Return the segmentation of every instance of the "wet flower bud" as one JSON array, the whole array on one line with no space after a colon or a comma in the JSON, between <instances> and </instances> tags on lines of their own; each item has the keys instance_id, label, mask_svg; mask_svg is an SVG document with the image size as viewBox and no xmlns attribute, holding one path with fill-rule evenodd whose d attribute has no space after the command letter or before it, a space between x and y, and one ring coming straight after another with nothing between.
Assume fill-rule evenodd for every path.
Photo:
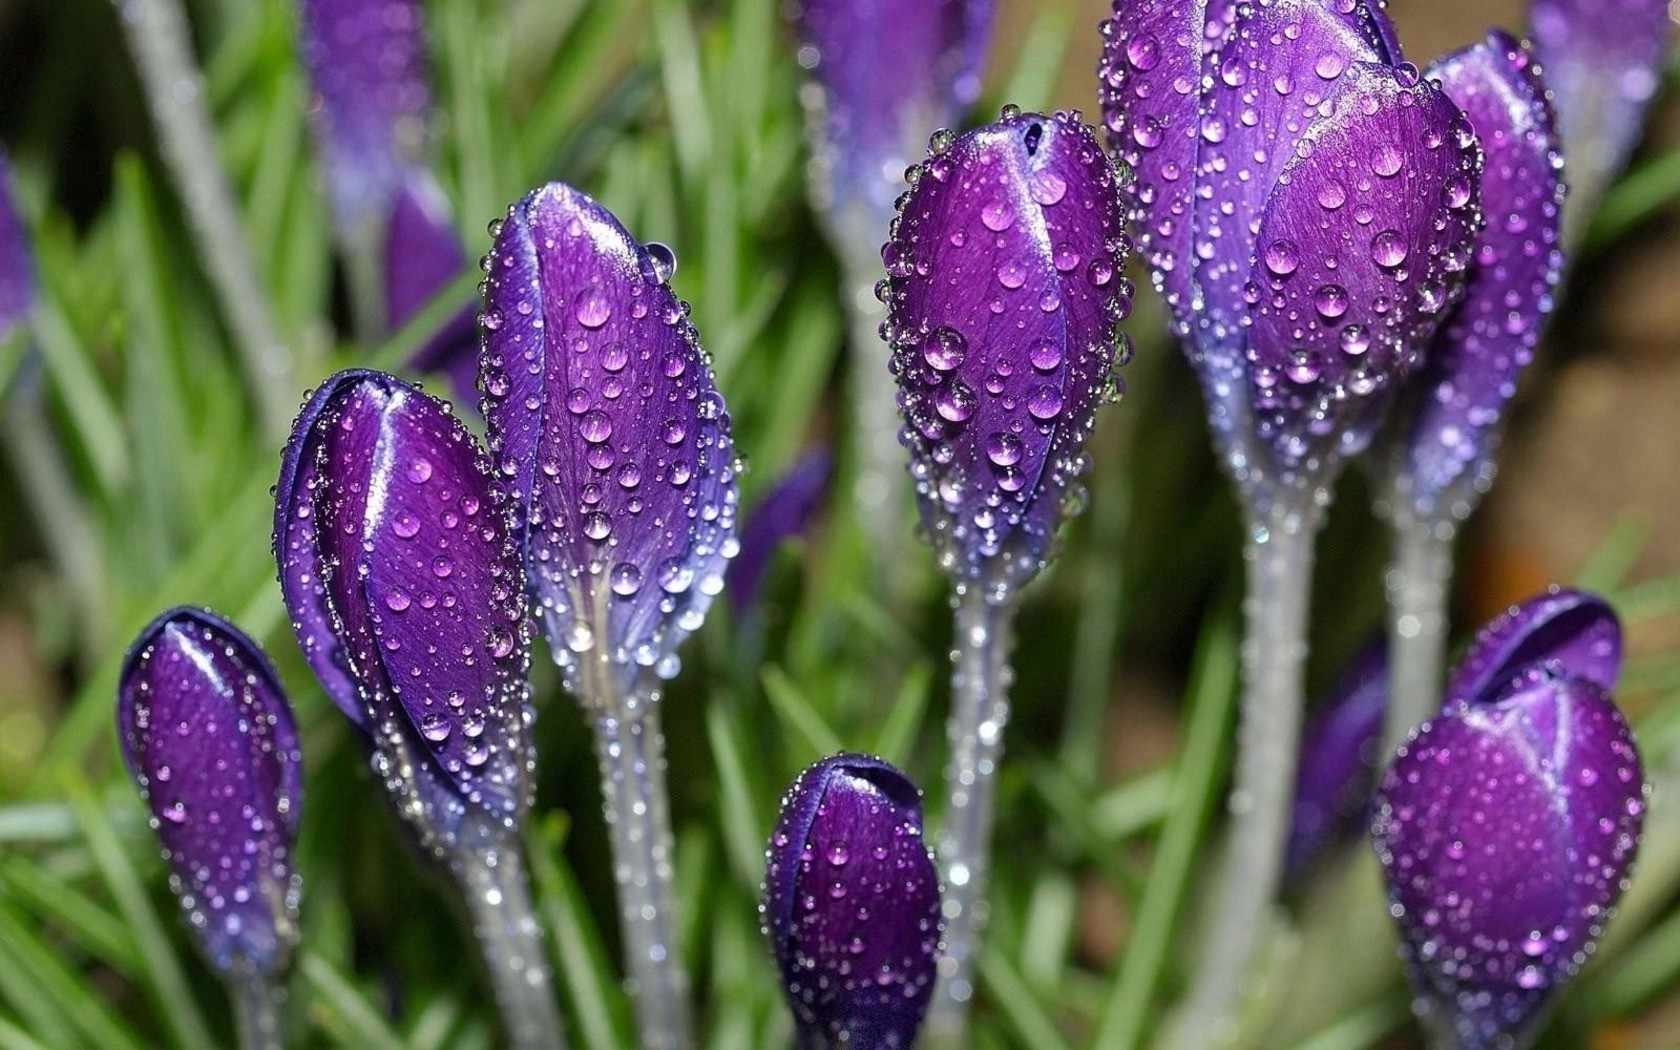
<instances>
[{"instance_id":1,"label":"wet flower bud","mask_svg":"<svg viewBox=\"0 0 1680 1050\"><path fill-rule=\"evenodd\" d=\"M834 466L832 453L826 448L820 448L807 454L781 478L748 517L741 533L740 552L730 565L726 577L732 609L737 618L748 614L755 604L766 573L783 541L804 534L827 497Z\"/></svg>"},{"instance_id":2,"label":"wet flower bud","mask_svg":"<svg viewBox=\"0 0 1680 1050\"><path fill-rule=\"evenodd\" d=\"M179 607L164 613L143 629L126 657L118 683L117 726L123 757L149 810L171 872L171 885L210 963L225 975L273 973L283 968L297 939L297 917L301 883L292 861L301 800L302 761L297 728L277 675L258 645L234 626L208 610Z\"/></svg>"},{"instance_id":3,"label":"wet flower bud","mask_svg":"<svg viewBox=\"0 0 1680 1050\"><path fill-rule=\"evenodd\" d=\"M1450 683L1447 707L1400 748L1378 791L1373 829L1421 1019L1469 1050L1523 1045L1551 999L1587 958L1628 881L1646 805L1640 760L1630 730L1610 699L1620 635L1606 606L1589 596L1560 591L1519 607L1481 633Z\"/></svg>"},{"instance_id":4,"label":"wet flower bud","mask_svg":"<svg viewBox=\"0 0 1680 1050\"><path fill-rule=\"evenodd\" d=\"M801 774L782 801L781 817L768 846L762 917L800 1033L800 1047L811 1049L888 1050L911 1047L931 995L941 931L939 878L923 838L920 792L902 773L880 759L846 753L820 761Z\"/></svg>"},{"instance_id":5,"label":"wet flower bud","mask_svg":"<svg viewBox=\"0 0 1680 1050\"><path fill-rule=\"evenodd\" d=\"M955 579L1015 588L1033 578L1047 561L1058 525L1084 500L1078 477L1088 469L1084 451L1099 403L1119 397L1118 322L1128 314L1130 287L1123 274L1130 243L1124 231L1115 172L1090 130L1072 113L1022 114L1010 107L1001 121L955 138L936 136L927 159L917 168L883 253L887 271L887 326L911 466L921 511L943 569Z\"/></svg>"},{"instance_id":6,"label":"wet flower bud","mask_svg":"<svg viewBox=\"0 0 1680 1050\"><path fill-rule=\"evenodd\" d=\"M350 369L327 380L303 409L286 448L277 496L274 542L285 600L303 651L331 698L372 742L375 768L424 845L441 855L460 844L469 815L477 828L515 828L528 807L531 788L530 710L527 684L528 634L517 554L510 541L504 496L490 481L488 460L449 408L406 383L377 372Z\"/></svg>"},{"instance_id":7,"label":"wet flower bud","mask_svg":"<svg viewBox=\"0 0 1680 1050\"><path fill-rule=\"evenodd\" d=\"M1552 308L1563 259L1559 242L1563 200L1562 162L1539 69L1521 43L1496 30L1485 42L1437 60L1428 72L1472 122L1486 156L1481 181L1482 207L1491 220L1477 235L1465 296L1429 347L1422 373L1408 383L1390 426L1387 472L1392 514L1423 525L1464 521L1491 483L1501 415L1533 353Z\"/></svg>"},{"instance_id":8,"label":"wet flower bud","mask_svg":"<svg viewBox=\"0 0 1680 1050\"><path fill-rule=\"evenodd\" d=\"M598 661L627 685L644 667L670 678L678 669L677 647L699 625L723 584L725 563L736 553L737 471L727 412L687 309L667 284L676 263L667 248L641 244L600 204L568 186L552 182L511 207L488 258L481 366L491 450L515 504L527 573L542 625L574 695L587 698L583 665Z\"/></svg>"}]
</instances>

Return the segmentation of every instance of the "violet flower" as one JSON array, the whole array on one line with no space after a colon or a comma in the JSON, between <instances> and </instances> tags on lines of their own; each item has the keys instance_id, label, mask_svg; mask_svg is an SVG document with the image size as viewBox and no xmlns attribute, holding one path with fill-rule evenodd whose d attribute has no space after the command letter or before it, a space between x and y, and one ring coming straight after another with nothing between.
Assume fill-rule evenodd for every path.
<instances>
[{"instance_id":1,"label":"violet flower","mask_svg":"<svg viewBox=\"0 0 1680 1050\"><path fill-rule=\"evenodd\" d=\"M1567 178L1572 189L1565 222L1567 242L1577 241L1589 216L1639 140L1646 113L1660 86L1674 35L1668 0L1534 0L1530 12L1530 34L1558 115L1558 126L1568 163Z\"/></svg>"},{"instance_id":2,"label":"violet flower","mask_svg":"<svg viewBox=\"0 0 1680 1050\"><path fill-rule=\"evenodd\" d=\"M1351 839L1358 830L1368 826L1369 805L1378 772L1380 739L1388 700L1388 663L1385 647L1379 643L1365 648L1351 661L1305 729L1300 754L1286 857L1286 870L1292 878L1301 874L1331 847Z\"/></svg>"},{"instance_id":3,"label":"violet flower","mask_svg":"<svg viewBox=\"0 0 1680 1050\"><path fill-rule=\"evenodd\" d=\"M800 1050L910 1050L932 994L941 929L939 877L922 836L921 792L891 764L865 755L841 754L822 760L804 771L783 798L781 817L769 843L761 915L798 1028Z\"/></svg>"},{"instance_id":4,"label":"violet flower","mask_svg":"<svg viewBox=\"0 0 1680 1050\"><path fill-rule=\"evenodd\" d=\"M1444 711L1417 731L1399 750L1378 791L1373 831L1403 943L1401 952L1417 995L1414 1008L1438 1047L1465 1050L1511 1050L1529 1045L1552 998L1587 958L1626 885L1640 837L1646 790L1635 740L1608 693L1619 651L1619 630L1606 605L1590 596L1561 591L1520 606L1481 633L1450 683Z\"/></svg>"},{"instance_id":5,"label":"violet flower","mask_svg":"<svg viewBox=\"0 0 1680 1050\"><path fill-rule=\"evenodd\" d=\"M414 0L300 0L300 49L315 89L314 130L326 171L326 186L349 271L352 297L364 338L402 327L465 270L467 260L441 192L424 166L430 104L422 10ZM447 374L460 399L473 404L476 345L472 305L468 303L419 349L411 363L416 370Z\"/></svg>"},{"instance_id":6,"label":"violet flower","mask_svg":"<svg viewBox=\"0 0 1680 1050\"><path fill-rule=\"evenodd\" d=\"M834 468L833 453L823 446L805 455L777 482L747 517L741 532L738 554L726 572L726 584L732 610L737 619L747 616L755 607L766 575L778 550L785 541L804 534L827 499Z\"/></svg>"},{"instance_id":7,"label":"violet flower","mask_svg":"<svg viewBox=\"0 0 1680 1050\"><path fill-rule=\"evenodd\" d=\"M12 169L6 151L0 147L0 344L4 344L15 332L26 324L35 304L38 293L38 284L30 238L15 204Z\"/></svg>"},{"instance_id":8,"label":"violet flower","mask_svg":"<svg viewBox=\"0 0 1680 1050\"><path fill-rule=\"evenodd\" d=\"M518 516L517 534L541 624L569 690L594 720L627 956L644 1047L687 1047L694 1039L676 941L671 882L671 839L658 708L662 680L676 675L680 642L699 626L723 584L726 561L736 553L737 471L728 415L693 325L669 285L671 255L642 246L601 204L567 186L553 182L511 206L487 259L482 372L490 445Z\"/></svg>"},{"instance_id":9,"label":"violet flower","mask_svg":"<svg viewBox=\"0 0 1680 1050\"><path fill-rule=\"evenodd\" d=\"M303 408L285 452L277 495L274 541L283 592L300 645L326 691L372 746L375 770L422 846L447 865L464 890L514 1045L553 1048L562 1042L541 941L521 865L518 832L531 803L534 762L527 671L529 628L522 604L520 563L510 535L506 496L492 481L488 459L448 407L404 382L377 372L350 369L327 380Z\"/></svg>"},{"instance_id":10,"label":"violet flower","mask_svg":"<svg viewBox=\"0 0 1680 1050\"><path fill-rule=\"evenodd\" d=\"M947 805L940 843L950 887L945 909L950 931L930 1027L936 1040L958 1038L973 991L972 955L981 920L997 763L1007 716L1008 653L1017 592L1047 566L1059 524L1084 502L1079 477L1088 468L1084 449L1098 405L1117 396L1117 324L1129 311L1131 286L1122 275L1128 250L1115 172L1090 129L1071 113L1023 114L1008 106L999 122L959 136L936 134L927 159L915 169L883 255L889 277L883 285L905 443L923 520L942 569L952 581L956 621Z\"/></svg>"},{"instance_id":11,"label":"violet flower","mask_svg":"<svg viewBox=\"0 0 1680 1050\"><path fill-rule=\"evenodd\" d=\"M1234 799L1243 803L1208 940L1181 1029L1185 1046L1209 1046L1258 950L1270 901L1281 879L1302 705L1302 670L1314 538L1344 462L1366 449L1392 397L1411 372L1460 291L1476 226L1479 152L1472 128L1451 99L1404 61L1389 19L1368 0L1262 0L1241 4L1203 0L1116 0L1105 33L1100 92L1111 143L1137 176L1128 187L1129 210L1154 280L1204 389L1215 445L1240 494L1247 516L1249 588L1242 740Z\"/></svg>"},{"instance_id":12,"label":"violet flower","mask_svg":"<svg viewBox=\"0 0 1680 1050\"><path fill-rule=\"evenodd\" d=\"M233 986L241 1046L249 1050L267 1050L281 1046L280 977L296 944L301 881L293 857L302 794L302 762L297 727L277 674L259 646L236 627L208 610L178 607L160 615L142 630L126 657L118 680L117 725L123 758L147 807L171 872L170 883L209 963Z\"/></svg>"},{"instance_id":13,"label":"violet flower","mask_svg":"<svg viewBox=\"0 0 1680 1050\"><path fill-rule=\"evenodd\" d=\"M1426 73L1462 108L1475 129L1487 157L1481 180L1482 205L1491 222L1478 233L1464 298L1430 345L1423 371L1407 384L1390 423L1376 468L1382 490L1378 508L1392 522L1396 553L1389 571L1393 697L1385 740L1389 751L1435 709L1439 696L1454 536L1492 482L1504 408L1533 355L1554 300L1563 260L1559 243L1564 191L1561 176L1563 163L1538 66L1523 45L1497 29L1482 43L1438 59Z\"/></svg>"}]
</instances>

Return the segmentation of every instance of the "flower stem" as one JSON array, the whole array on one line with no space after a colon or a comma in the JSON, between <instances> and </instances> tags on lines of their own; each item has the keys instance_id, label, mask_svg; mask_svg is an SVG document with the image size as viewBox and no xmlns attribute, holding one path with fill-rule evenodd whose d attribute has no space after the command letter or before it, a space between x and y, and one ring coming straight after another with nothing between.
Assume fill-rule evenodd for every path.
<instances>
[{"instance_id":1,"label":"flower stem","mask_svg":"<svg viewBox=\"0 0 1680 1050\"><path fill-rule=\"evenodd\" d=\"M908 535L905 525L906 466L908 458L897 437L902 425L897 406L897 387L888 365L889 352L878 330L886 318L886 308L874 295L874 283L880 276L879 250L864 253L864 258L874 258L872 267L858 261L845 265L842 286L849 328L853 445L856 454L851 489L852 505L868 541L872 568L892 608L900 606L911 577L903 572Z\"/></svg>"},{"instance_id":2,"label":"flower stem","mask_svg":"<svg viewBox=\"0 0 1680 1050\"><path fill-rule=\"evenodd\" d=\"M465 838L452 867L461 884L511 1050L564 1050L564 1029L556 1006L552 977L543 944L543 932L532 902L517 836L486 824Z\"/></svg>"},{"instance_id":3,"label":"flower stem","mask_svg":"<svg viewBox=\"0 0 1680 1050\"><path fill-rule=\"evenodd\" d=\"M1244 554L1248 574L1238 757L1230 803L1231 827L1229 850L1214 890L1215 912L1193 984L1177 1029L1176 1046L1205 1050L1231 1041L1244 983L1256 963L1281 879L1294 786L1304 694L1303 682L1313 546L1321 516L1309 499L1285 503L1252 520Z\"/></svg>"},{"instance_id":4,"label":"flower stem","mask_svg":"<svg viewBox=\"0 0 1680 1050\"><path fill-rule=\"evenodd\" d=\"M255 264L226 174L218 161L219 153L205 98L206 86L193 58L186 14L179 0L118 0L118 10L157 131L160 148L172 175L209 278L221 302L224 316L232 331L263 426L269 434L284 435L289 426L295 392L291 379L292 360L289 349L283 344L258 281Z\"/></svg>"},{"instance_id":5,"label":"flower stem","mask_svg":"<svg viewBox=\"0 0 1680 1050\"><path fill-rule=\"evenodd\" d=\"M946 808L938 841L947 888L942 910L946 923L945 944L927 1026L929 1046L966 1046L965 1030L974 992L977 943L986 918L985 898L998 766L1002 753L1002 737L1009 713L1010 654L1015 607L1013 593L998 595L973 584L958 588L954 609L952 708L947 727L950 757L946 772Z\"/></svg>"},{"instance_id":6,"label":"flower stem","mask_svg":"<svg viewBox=\"0 0 1680 1050\"><path fill-rule=\"evenodd\" d=\"M695 1044L688 1002L687 984L678 953L673 887L672 833L665 779L664 747L658 714L659 691L651 676L643 676L630 695L615 703L596 696L595 731L606 819L613 853L613 868L619 896L622 939L641 1047L645 1050L685 1050ZM610 680L611 670L596 677Z\"/></svg>"},{"instance_id":7,"label":"flower stem","mask_svg":"<svg viewBox=\"0 0 1680 1050\"><path fill-rule=\"evenodd\" d=\"M281 1009L285 997L282 986L269 974L252 970L236 974L231 977L233 1006L240 1050L282 1050L284 1045Z\"/></svg>"},{"instance_id":8,"label":"flower stem","mask_svg":"<svg viewBox=\"0 0 1680 1050\"><path fill-rule=\"evenodd\" d=\"M1453 563L1452 529L1425 522L1397 520L1394 525L1395 557L1388 571L1390 697L1385 728L1383 756L1391 755L1407 738L1410 732L1441 708L1442 673L1447 625L1446 611Z\"/></svg>"}]
</instances>

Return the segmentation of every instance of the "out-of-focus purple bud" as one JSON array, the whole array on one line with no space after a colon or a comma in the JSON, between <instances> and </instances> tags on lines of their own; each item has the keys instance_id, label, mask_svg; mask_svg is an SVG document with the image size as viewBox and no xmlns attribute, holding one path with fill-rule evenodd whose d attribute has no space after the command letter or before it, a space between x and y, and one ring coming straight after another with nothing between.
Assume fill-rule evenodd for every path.
<instances>
[{"instance_id":1,"label":"out-of-focus purple bud","mask_svg":"<svg viewBox=\"0 0 1680 1050\"><path fill-rule=\"evenodd\" d=\"M1493 31L1485 42L1439 59L1427 73L1470 118L1486 156L1481 179L1482 209L1491 219L1478 235L1464 299L1430 345L1422 372L1407 387L1393 420L1387 468L1394 514L1425 525L1466 519L1492 480L1500 420L1520 374L1532 360L1561 273L1563 257L1559 242L1564 190L1561 177L1563 165L1539 68L1523 45L1501 31Z\"/></svg>"},{"instance_id":2,"label":"out-of-focus purple bud","mask_svg":"<svg viewBox=\"0 0 1680 1050\"><path fill-rule=\"evenodd\" d=\"M0 343L4 341L24 323L36 303L37 281L30 238L16 207L11 166L7 154L0 148Z\"/></svg>"},{"instance_id":3,"label":"out-of-focus purple bud","mask_svg":"<svg viewBox=\"0 0 1680 1050\"><path fill-rule=\"evenodd\" d=\"M531 754L527 670L529 629L524 615L519 561L509 536L504 495L491 482L489 461L448 407L400 380L375 372L352 369L329 378L303 408L285 452L277 498L274 541L284 596L303 650L329 694L372 742L377 770L425 845L441 855L457 846L468 814L481 814L491 826L515 827L529 805Z\"/></svg>"},{"instance_id":4,"label":"out-of-focus purple bud","mask_svg":"<svg viewBox=\"0 0 1680 1050\"><path fill-rule=\"evenodd\" d=\"M761 915L800 1034L801 1050L907 1050L913 1043L931 996L941 935L939 876L923 838L920 790L899 771L882 760L858 754L841 754L822 760L801 774L782 801L781 817L770 841Z\"/></svg>"},{"instance_id":5,"label":"out-of-focus purple bud","mask_svg":"<svg viewBox=\"0 0 1680 1050\"><path fill-rule=\"evenodd\" d=\"M1524 1045L1550 999L1587 958L1626 885L1639 840L1645 801L1641 764L1630 729L1604 690L1594 682L1539 664L1531 664L1469 701L1454 704L1401 747L1381 784L1373 829L1421 1019L1466 1050L1489 1050Z\"/></svg>"},{"instance_id":6,"label":"out-of-focus purple bud","mask_svg":"<svg viewBox=\"0 0 1680 1050\"><path fill-rule=\"evenodd\" d=\"M1524 665L1537 664L1591 683L1607 693L1615 689L1622 658L1621 626L1614 612L1600 596L1571 589L1556 588L1513 607L1481 629L1447 682L1446 705L1470 701L1510 680Z\"/></svg>"},{"instance_id":7,"label":"out-of-focus purple bud","mask_svg":"<svg viewBox=\"0 0 1680 1050\"><path fill-rule=\"evenodd\" d=\"M1638 142L1647 108L1660 87L1663 65L1669 54L1673 31L1668 0L1534 0L1530 13L1530 34L1552 96L1568 166L1566 173L1572 194L1571 210L1591 210Z\"/></svg>"},{"instance_id":8,"label":"out-of-focus purple bud","mask_svg":"<svg viewBox=\"0 0 1680 1050\"><path fill-rule=\"evenodd\" d=\"M737 472L728 415L685 303L678 300L667 283L675 263L667 248L641 245L602 205L568 186L552 182L513 205L497 229L488 262L481 369L491 450L514 499L526 568L545 632L575 696L584 697L580 661L604 658L627 683L643 666L669 678L678 670L677 647L700 623L723 583L726 561L736 553Z\"/></svg>"},{"instance_id":9,"label":"out-of-focus purple bud","mask_svg":"<svg viewBox=\"0 0 1680 1050\"><path fill-rule=\"evenodd\" d=\"M225 975L273 973L283 968L297 939L297 917L301 884L292 862L301 802L302 761L297 728L277 675L259 646L232 624L208 610L179 607L164 613L143 629L127 655L118 682L117 725L122 754L147 806L171 871L171 885L211 964Z\"/></svg>"},{"instance_id":10,"label":"out-of-focus purple bud","mask_svg":"<svg viewBox=\"0 0 1680 1050\"><path fill-rule=\"evenodd\" d=\"M754 606L770 563L784 541L804 533L826 498L833 473L833 454L825 447L808 453L777 483L747 518L740 537L740 551L727 570L726 579L732 610L737 618L746 615Z\"/></svg>"},{"instance_id":11,"label":"out-of-focus purple bud","mask_svg":"<svg viewBox=\"0 0 1680 1050\"><path fill-rule=\"evenodd\" d=\"M1350 664L1305 730L1296 777L1296 788L1286 865L1291 873L1301 873L1330 846L1352 839L1368 822L1370 801L1378 770L1378 752L1388 700L1388 668L1385 645L1377 642L1364 649Z\"/></svg>"},{"instance_id":12,"label":"out-of-focus purple bud","mask_svg":"<svg viewBox=\"0 0 1680 1050\"><path fill-rule=\"evenodd\" d=\"M389 328L398 329L419 313L467 268L467 258L450 218L447 202L430 176L417 169L410 172L397 197L386 228L384 266L385 300ZM476 305L470 300L416 352L410 363L419 372L444 374L462 402L476 407L477 348Z\"/></svg>"},{"instance_id":13,"label":"out-of-focus purple bud","mask_svg":"<svg viewBox=\"0 0 1680 1050\"><path fill-rule=\"evenodd\" d=\"M1013 587L1026 583L1045 565L1058 526L1083 500L1078 478L1087 465L1083 450L1099 403L1118 397L1117 367L1130 355L1117 326L1129 311L1131 286L1122 273L1129 251L1114 171L1091 130L1070 113L1025 114L1009 106L999 122L959 136L936 135L926 160L917 168L884 252L889 336L915 490L942 568L955 579Z\"/></svg>"},{"instance_id":14,"label":"out-of-focus purple bud","mask_svg":"<svg viewBox=\"0 0 1680 1050\"><path fill-rule=\"evenodd\" d=\"M1478 153L1473 132L1454 104L1401 60L1392 27L1380 11L1362 0L1342 5L1316 0L1262 0L1251 5L1115 0L1101 73L1103 108L1114 146L1139 174L1130 191L1131 215L1207 395L1214 434L1239 485L1253 498L1278 485L1322 484L1342 458L1364 450L1398 380L1410 372L1460 287L1475 225Z\"/></svg>"},{"instance_id":15,"label":"out-of-focus purple bud","mask_svg":"<svg viewBox=\"0 0 1680 1050\"><path fill-rule=\"evenodd\" d=\"M813 127L815 185L821 210L843 212L859 206L882 228L890 220L894 200L902 190L905 169L914 162L928 136L938 129L955 126L979 96L981 71L993 21L995 0L801 0L798 11L801 33L800 65L814 73L815 81L804 94Z\"/></svg>"}]
</instances>

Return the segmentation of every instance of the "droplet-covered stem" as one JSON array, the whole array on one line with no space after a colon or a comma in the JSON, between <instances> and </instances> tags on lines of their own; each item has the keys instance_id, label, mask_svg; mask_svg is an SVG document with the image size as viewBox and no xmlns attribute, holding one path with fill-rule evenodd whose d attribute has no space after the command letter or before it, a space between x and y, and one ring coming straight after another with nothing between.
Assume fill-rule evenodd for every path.
<instances>
[{"instance_id":1,"label":"droplet-covered stem","mask_svg":"<svg viewBox=\"0 0 1680 1050\"><path fill-rule=\"evenodd\" d=\"M908 457L898 438L902 422L897 405L897 386L888 366L889 349L879 333L888 312L874 294L875 282L879 279L880 261L878 243L859 257L872 265L856 261L846 263L842 286L848 323L855 458L851 488L852 510L869 540L871 568L889 601L904 594L906 577L902 570L907 539L905 474ZM859 255L854 249L845 253L850 257Z\"/></svg>"},{"instance_id":2,"label":"droplet-covered stem","mask_svg":"<svg viewBox=\"0 0 1680 1050\"><path fill-rule=\"evenodd\" d=\"M1269 513L1254 516L1245 552L1248 581L1243 649L1244 682L1240 708L1239 751L1229 809L1232 830L1225 865L1214 885L1215 912L1173 1046L1203 1050L1229 1043L1243 985L1256 962L1269 922L1269 912L1281 882L1292 803L1304 698L1304 673L1313 546L1321 516L1309 496L1296 500L1285 499Z\"/></svg>"},{"instance_id":3,"label":"droplet-covered stem","mask_svg":"<svg viewBox=\"0 0 1680 1050\"><path fill-rule=\"evenodd\" d=\"M1009 713L1010 654L1015 606L1012 592L1001 598L972 583L960 590L955 602L955 633L953 648L952 708L947 727L950 757L946 772L946 806L938 842L947 887L942 911L946 921L945 949L939 963L937 985L928 1022L928 1044L933 1047L966 1046L965 1028L975 989L975 956L985 917L984 895L987 881L990 838L995 815L997 768L1002 755L1002 737Z\"/></svg>"},{"instance_id":4,"label":"droplet-covered stem","mask_svg":"<svg viewBox=\"0 0 1680 1050\"><path fill-rule=\"evenodd\" d=\"M1410 732L1440 709L1442 701L1442 678L1447 627L1447 607L1453 562L1452 531L1424 522L1397 520L1394 525L1394 559L1387 572L1390 654L1390 696L1382 753L1385 758L1404 742Z\"/></svg>"},{"instance_id":5,"label":"droplet-covered stem","mask_svg":"<svg viewBox=\"0 0 1680 1050\"><path fill-rule=\"evenodd\" d=\"M231 977L231 993L240 1050L282 1050L284 1043L281 1010L285 997L282 987L271 974L249 969Z\"/></svg>"},{"instance_id":6,"label":"droplet-covered stem","mask_svg":"<svg viewBox=\"0 0 1680 1050\"><path fill-rule=\"evenodd\" d=\"M555 1000L552 976L543 944L543 932L531 899L517 836L482 821L465 836L452 868L460 883L512 1050L564 1050L565 1039Z\"/></svg>"}]
</instances>

